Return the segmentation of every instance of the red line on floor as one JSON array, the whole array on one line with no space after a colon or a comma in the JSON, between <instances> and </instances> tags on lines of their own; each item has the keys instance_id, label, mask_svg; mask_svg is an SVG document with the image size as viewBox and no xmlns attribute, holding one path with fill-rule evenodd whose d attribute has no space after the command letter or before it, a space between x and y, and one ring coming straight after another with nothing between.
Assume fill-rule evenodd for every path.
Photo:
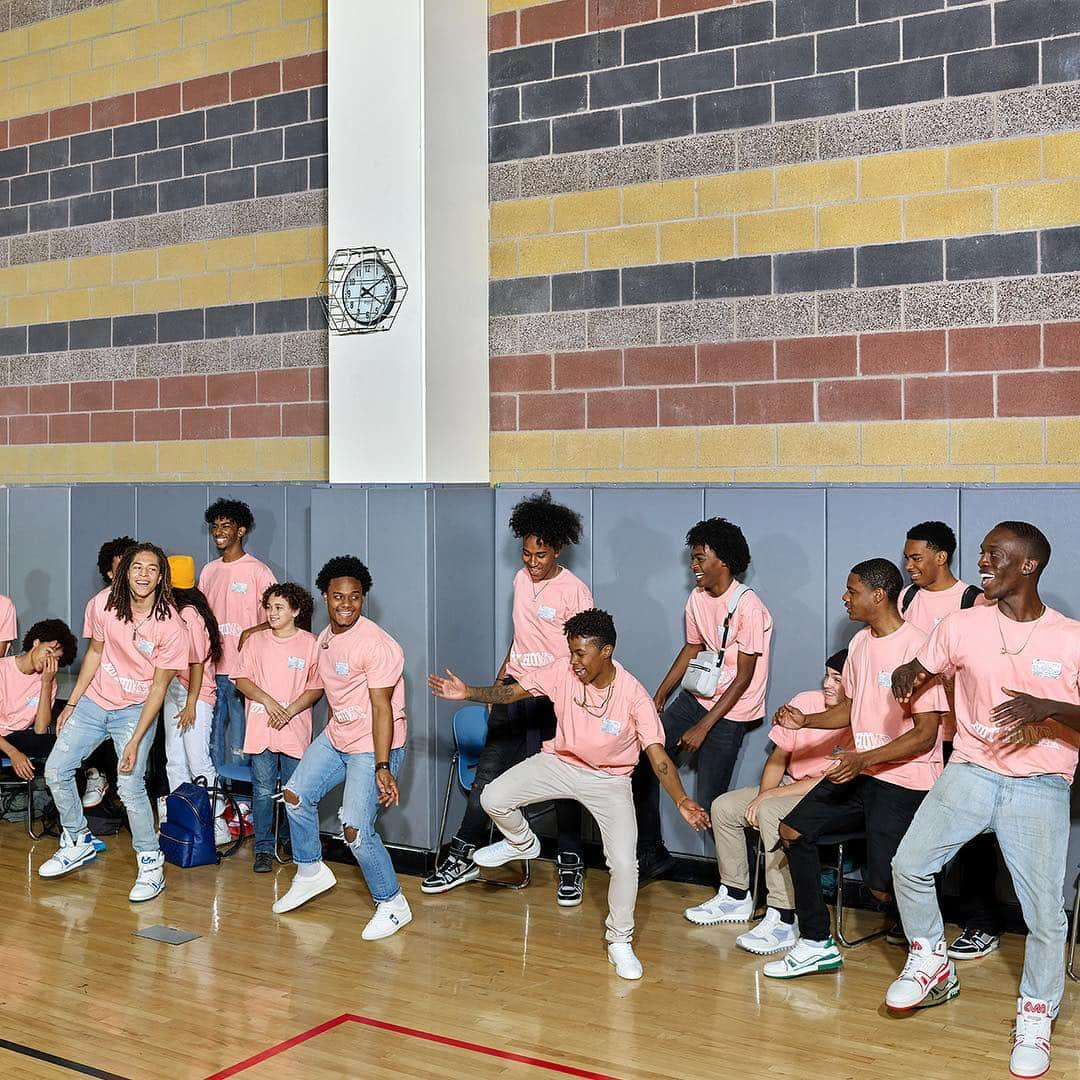
<instances>
[{"instance_id":1,"label":"red line on floor","mask_svg":"<svg viewBox=\"0 0 1080 1080\"><path fill-rule=\"evenodd\" d=\"M585 1080L619 1080L613 1076L487 1046L354 1014L343 1014L209 1076L205 1080L222 1080L234 1076L344 1023L353 1022L370 1027L461 1049L505 1060L510 1060Z\"/></svg>"}]
</instances>

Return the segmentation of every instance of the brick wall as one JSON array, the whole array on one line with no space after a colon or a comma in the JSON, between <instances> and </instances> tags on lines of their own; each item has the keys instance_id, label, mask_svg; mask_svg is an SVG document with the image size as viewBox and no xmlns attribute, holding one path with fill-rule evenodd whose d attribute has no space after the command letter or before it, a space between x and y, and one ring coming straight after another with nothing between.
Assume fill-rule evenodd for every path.
<instances>
[{"instance_id":1,"label":"brick wall","mask_svg":"<svg viewBox=\"0 0 1080 1080\"><path fill-rule=\"evenodd\" d=\"M774 0L721 4L699 0L490 0L490 54L492 467L494 480L1078 480L1080 476L1080 6L1073 0Z\"/></svg>"},{"instance_id":2,"label":"brick wall","mask_svg":"<svg viewBox=\"0 0 1080 1080\"><path fill-rule=\"evenodd\" d=\"M4 479L104 479L326 478L327 414L326 331L313 297L326 266L326 0L0 0L0 476Z\"/></svg>"}]
</instances>

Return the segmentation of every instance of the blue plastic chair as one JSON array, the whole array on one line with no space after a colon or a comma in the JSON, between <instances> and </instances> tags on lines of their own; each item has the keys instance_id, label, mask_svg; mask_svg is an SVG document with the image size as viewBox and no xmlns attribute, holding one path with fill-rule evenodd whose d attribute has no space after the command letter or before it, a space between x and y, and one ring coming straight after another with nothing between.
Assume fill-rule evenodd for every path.
<instances>
[{"instance_id":1,"label":"blue plastic chair","mask_svg":"<svg viewBox=\"0 0 1080 1080\"><path fill-rule=\"evenodd\" d=\"M231 784L238 782L253 785L253 772L249 764L226 764L217 769L218 780L216 784L208 789L213 805L217 806L217 799L220 794L231 793ZM275 849L275 860L282 864L288 861L281 856L279 839L280 815L280 801L277 797L281 791L280 779L276 785L273 814Z\"/></svg>"},{"instance_id":2,"label":"blue plastic chair","mask_svg":"<svg viewBox=\"0 0 1080 1080\"><path fill-rule=\"evenodd\" d=\"M455 712L452 723L453 727L454 751L451 761L446 788L436 851L437 856L441 854L452 792L455 779L466 796L471 790L480 756L486 742L488 727L488 711L486 705L470 704L460 708ZM481 879L487 884L517 889L523 888L530 883L530 863L525 860L521 879L517 881L506 881ZM493 836L494 826L493 822L489 834Z\"/></svg>"},{"instance_id":3,"label":"blue plastic chair","mask_svg":"<svg viewBox=\"0 0 1080 1080\"><path fill-rule=\"evenodd\" d=\"M26 799L26 825L29 836L34 839L41 838L42 833L35 833L33 829L33 781L23 779L14 774L9 778L0 778L0 790L7 788L20 788L24 791ZM0 759L0 767L7 769L12 769L11 759L5 756Z\"/></svg>"}]
</instances>

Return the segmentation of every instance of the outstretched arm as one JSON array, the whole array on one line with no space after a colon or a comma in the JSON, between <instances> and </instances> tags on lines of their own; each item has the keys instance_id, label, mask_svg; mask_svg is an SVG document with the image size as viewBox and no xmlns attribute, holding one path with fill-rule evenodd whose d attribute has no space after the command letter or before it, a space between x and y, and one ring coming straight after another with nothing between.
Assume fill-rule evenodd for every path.
<instances>
[{"instance_id":1,"label":"outstretched arm","mask_svg":"<svg viewBox=\"0 0 1080 1080\"><path fill-rule=\"evenodd\" d=\"M682 817L696 830L701 831L710 825L710 819L707 811L687 796L675 765L660 743L654 743L645 748L645 753L659 782L676 805Z\"/></svg>"},{"instance_id":2,"label":"outstretched arm","mask_svg":"<svg viewBox=\"0 0 1080 1080\"><path fill-rule=\"evenodd\" d=\"M530 693L517 682L498 682L490 686L480 687L467 685L449 669L446 669L446 678L431 674L428 678L428 686L435 695L446 700L469 700L484 704L508 704L530 697Z\"/></svg>"}]
</instances>

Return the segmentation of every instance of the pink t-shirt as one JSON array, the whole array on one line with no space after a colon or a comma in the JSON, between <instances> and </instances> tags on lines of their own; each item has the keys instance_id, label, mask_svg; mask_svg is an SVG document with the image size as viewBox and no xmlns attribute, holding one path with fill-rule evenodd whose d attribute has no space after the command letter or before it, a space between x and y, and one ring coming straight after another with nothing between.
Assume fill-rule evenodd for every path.
<instances>
[{"instance_id":1,"label":"pink t-shirt","mask_svg":"<svg viewBox=\"0 0 1080 1080\"><path fill-rule=\"evenodd\" d=\"M111 586L107 586L89 600L85 608L83 634L83 638L93 638L93 623L95 610L99 613L104 613L105 604L110 594Z\"/></svg>"},{"instance_id":2,"label":"pink t-shirt","mask_svg":"<svg viewBox=\"0 0 1080 1080\"><path fill-rule=\"evenodd\" d=\"M331 744L342 753L374 753L369 688L393 688L391 702L394 721L391 749L403 747L406 739L405 693L403 676L404 656L400 644L375 623L360 615L355 625L343 633L334 634L329 626L318 637L318 672L333 716L326 728Z\"/></svg>"},{"instance_id":3,"label":"pink t-shirt","mask_svg":"<svg viewBox=\"0 0 1080 1080\"><path fill-rule=\"evenodd\" d=\"M664 745L665 735L652 698L640 683L617 662L613 662L616 673L613 684L601 691L583 685L573 672L568 660L528 671L518 682L534 696L547 696L553 703L557 724L554 738L543 743L541 751L554 754L578 766L614 775L628 775L633 772L642 751L652 744ZM606 707L601 709L610 688L611 694ZM592 712L579 704L584 699Z\"/></svg>"},{"instance_id":4,"label":"pink t-shirt","mask_svg":"<svg viewBox=\"0 0 1080 1080\"><path fill-rule=\"evenodd\" d=\"M534 584L524 566L516 574L513 581L513 617L514 636L506 669L508 675L517 678L529 669L546 666L568 656L568 646L563 626L568 618L594 606L593 596L587 586L565 567L556 576L538 585Z\"/></svg>"},{"instance_id":5,"label":"pink t-shirt","mask_svg":"<svg viewBox=\"0 0 1080 1080\"><path fill-rule=\"evenodd\" d=\"M1080 623L1048 607L1038 623L1019 623L1002 615L995 605L955 612L942 621L918 654L918 661L929 671L954 676L954 702L957 728L951 760L971 763L1005 776L1023 777L1058 774L1071 783L1077 767L1080 734L1054 720L1039 725L1036 733L1042 736L1034 746L998 742L997 729L990 717L990 710L1007 699L1003 686L1036 696L1075 704L1080 703ZM1002 636L1010 653L1002 654Z\"/></svg>"},{"instance_id":6,"label":"pink t-shirt","mask_svg":"<svg viewBox=\"0 0 1080 1080\"><path fill-rule=\"evenodd\" d=\"M319 647L315 635L299 628L290 638L278 638L269 630L250 635L240 653L233 679L246 678L283 706L288 706L305 692L322 686L319 674ZM246 731L243 749L245 753L259 753L267 749L299 759L311 741L312 712L310 708L296 715L280 730L270 727L264 705L249 699L246 705Z\"/></svg>"},{"instance_id":7,"label":"pink t-shirt","mask_svg":"<svg viewBox=\"0 0 1080 1080\"><path fill-rule=\"evenodd\" d=\"M266 617L261 598L268 587L277 583L274 574L266 565L251 555L246 553L238 559L228 563L219 558L207 564L201 572L198 583L218 621L222 642L222 657L218 667L218 674L230 675L234 673L237 660L239 638L243 630L263 622Z\"/></svg>"},{"instance_id":8,"label":"pink t-shirt","mask_svg":"<svg viewBox=\"0 0 1080 1080\"><path fill-rule=\"evenodd\" d=\"M15 605L9 597L0 594L0 642L11 642L17 638L17 621Z\"/></svg>"},{"instance_id":9,"label":"pink t-shirt","mask_svg":"<svg viewBox=\"0 0 1080 1080\"><path fill-rule=\"evenodd\" d=\"M748 722L759 720L765 713L765 700L772 630L772 616L755 592L748 590L742 594L730 624L717 690L712 698L696 698L708 710L716 703L736 676L738 653L755 654L758 658L750 684L726 715L731 721ZM724 594L715 598L701 588L694 589L689 596L685 610L686 642L719 652L731 593L738 585L737 580Z\"/></svg>"},{"instance_id":10,"label":"pink t-shirt","mask_svg":"<svg viewBox=\"0 0 1080 1080\"><path fill-rule=\"evenodd\" d=\"M949 614L961 609L961 602L965 592L969 586L959 579L954 585L944 590L933 591L919 588L915 593L906 611L901 612L902 618L912 623L927 635ZM952 741L955 734L955 719L951 711L942 716L942 732L944 741ZM973 606L984 605L988 603L981 591Z\"/></svg>"},{"instance_id":11,"label":"pink t-shirt","mask_svg":"<svg viewBox=\"0 0 1080 1080\"><path fill-rule=\"evenodd\" d=\"M773 725L769 733L769 738L775 745L789 754L786 772L792 781L821 777L833 761L833 752L853 750L852 730L847 727L836 729L817 729L808 727L795 730ZM823 692L819 690L800 692L789 703L804 714L821 713L827 708Z\"/></svg>"},{"instance_id":12,"label":"pink t-shirt","mask_svg":"<svg viewBox=\"0 0 1080 1080\"><path fill-rule=\"evenodd\" d=\"M159 669L180 672L188 667L190 653L190 639L184 623L174 611L164 620L149 616L136 616L133 622L122 622L113 611L93 604L92 638L103 642L100 664L86 692L95 703L107 710L117 710L144 703L149 695L155 671Z\"/></svg>"},{"instance_id":13,"label":"pink t-shirt","mask_svg":"<svg viewBox=\"0 0 1080 1080\"><path fill-rule=\"evenodd\" d=\"M0 659L0 736L31 728L35 721L39 704L42 681L40 673L23 674L18 667L14 656ZM55 702L57 694L57 684L54 678L51 684L50 703Z\"/></svg>"},{"instance_id":14,"label":"pink t-shirt","mask_svg":"<svg viewBox=\"0 0 1080 1080\"><path fill-rule=\"evenodd\" d=\"M851 724L856 751L869 751L885 745L913 729L912 712L945 712L949 708L945 693L938 680L929 686L909 705L901 705L892 694L892 672L915 657L926 641L926 635L911 623L905 622L898 629L883 637L874 637L869 627L865 627L852 638L842 676L842 684L851 704ZM865 774L911 790L930 790L943 768L941 726L930 750L915 758L868 767Z\"/></svg>"},{"instance_id":15,"label":"pink t-shirt","mask_svg":"<svg viewBox=\"0 0 1080 1080\"><path fill-rule=\"evenodd\" d=\"M188 634L189 646L188 665L202 663L204 667L198 699L212 707L216 704L216 672L214 663L210 658L210 636L203 618L193 605L188 605L179 612L180 619L184 624ZM190 688L189 666L182 669L177 678L186 690Z\"/></svg>"}]
</instances>

